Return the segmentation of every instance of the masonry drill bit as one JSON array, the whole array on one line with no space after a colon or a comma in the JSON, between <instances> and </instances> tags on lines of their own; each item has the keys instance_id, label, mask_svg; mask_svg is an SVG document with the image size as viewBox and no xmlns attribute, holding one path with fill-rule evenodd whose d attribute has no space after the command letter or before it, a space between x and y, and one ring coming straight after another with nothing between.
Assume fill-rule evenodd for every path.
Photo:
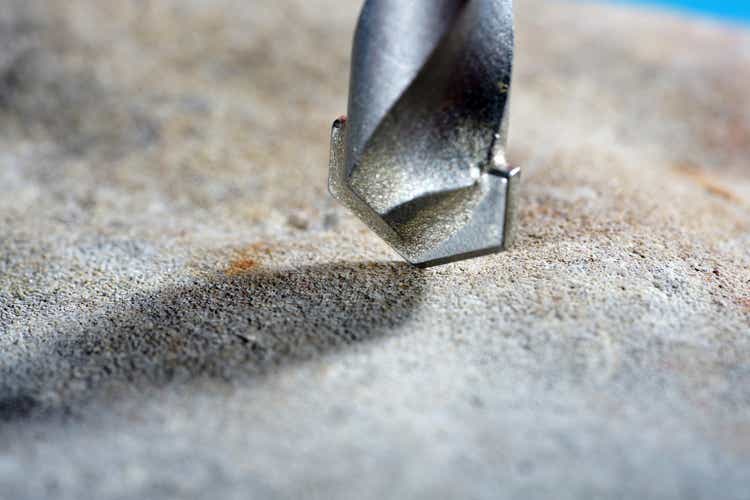
<instances>
[{"instance_id":1,"label":"masonry drill bit","mask_svg":"<svg viewBox=\"0 0 750 500\"><path fill-rule=\"evenodd\" d=\"M512 0L366 0L358 23L353 46L348 116L336 120L333 126L329 185L332 195L350 209L409 263L424 267L495 253L510 246L514 238L520 170L508 166L505 155L514 42Z\"/></svg>"}]
</instances>

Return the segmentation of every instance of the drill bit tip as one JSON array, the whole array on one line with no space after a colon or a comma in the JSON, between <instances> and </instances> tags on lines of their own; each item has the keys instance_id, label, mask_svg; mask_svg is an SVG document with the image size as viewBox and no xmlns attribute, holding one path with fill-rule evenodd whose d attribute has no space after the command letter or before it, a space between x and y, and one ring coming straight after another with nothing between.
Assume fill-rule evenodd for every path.
<instances>
[{"instance_id":1,"label":"drill bit tip","mask_svg":"<svg viewBox=\"0 0 750 500\"><path fill-rule=\"evenodd\" d=\"M513 240L520 170L509 168L505 160L513 50L512 0L366 0L354 38L348 117L341 117L333 124L329 186L332 194L357 215L409 262L423 267L495 252L508 247Z\"/></svg>"}]
</instances>

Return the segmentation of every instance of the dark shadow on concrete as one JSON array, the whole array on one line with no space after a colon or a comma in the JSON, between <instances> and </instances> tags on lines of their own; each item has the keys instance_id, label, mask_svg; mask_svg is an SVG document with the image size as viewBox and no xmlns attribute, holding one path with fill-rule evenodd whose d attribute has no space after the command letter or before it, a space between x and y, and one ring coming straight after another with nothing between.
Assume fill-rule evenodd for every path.
<instances>
[{"instance_id":1,"label":"dark shadow on concrete","mask_svg":"<svg viewBox=\"0 0 750 500\"><path fill-rule=\"evenodd\" d=\"M218 273L182 286L138 295L80 323L66 325L43 351L19 358L0 379L0 423L41 417L72 416L91 403L106 405L128 395L170 384L202 380L243 381L360 342L381 336L409 318L412 311L421 301L424 275L405 264L371 264L337 263L283 271L250 270L234 276Z\"/></svg>"}]
</instances>

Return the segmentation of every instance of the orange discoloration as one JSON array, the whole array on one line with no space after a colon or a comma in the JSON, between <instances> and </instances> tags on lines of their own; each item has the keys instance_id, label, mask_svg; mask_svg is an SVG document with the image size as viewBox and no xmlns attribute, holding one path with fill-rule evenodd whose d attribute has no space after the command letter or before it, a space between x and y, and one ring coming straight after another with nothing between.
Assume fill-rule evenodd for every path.
<instances>
[{"instance_id":1,"label":"orange discoloration","mask_svg":"<svg viewBox=\"0 0 750 500\"><path fill-rule=\"evenodd\" d=\"M237 276L249 273L260 266L262 258L272 255L272 247L266 243L258 242L236 251L234 258L230 262L225 272L228 276Z\"/></svg>"},{"instance_id":2,"label":"orange discoloration","mask_svg":"<svg viewBox=\"0 0 750 500\"><path fill-rule=\"evenodd\" d=\"M750 297L746 297L738 299L737 304L738 302L739 306L747 310L748 311L750 311Z\"/></svg>"},{"instance_id":3,"label":"orange discoloration","mask_svg":"<svg viewBox=\"0 0 750 500\"><path fill-rule=\"evenodd\" d=\"M258 262L254 259L250 258L239 258L234 260L230 263L229 267L226 271L226 274L233 276L244 274L252 270L258 266Z\"/></svg>"},{"instance_id":4,"label":"orange discoloration","mask_svg":"<svg viewBox=\"0 0 750 500\"><path fill-rule=\"evenodd\" d=\"M690 164L680 164L674 168L679 174L686 176L698 184L711 194L737 204L742 204L742 200L734 193L716 181L700 169Z\"/></svg>"}]
</instances>

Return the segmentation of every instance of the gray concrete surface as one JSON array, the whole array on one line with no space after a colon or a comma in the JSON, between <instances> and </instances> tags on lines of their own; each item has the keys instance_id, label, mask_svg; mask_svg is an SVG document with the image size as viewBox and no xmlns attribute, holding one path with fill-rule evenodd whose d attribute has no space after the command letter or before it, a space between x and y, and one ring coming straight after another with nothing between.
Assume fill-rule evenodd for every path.
<instances>
[{"instance_id":1,"label":"gray concrete surface","mask_svg":"<svg viewBox=\"0 0 750 500\"><path fill-rule=\"evenodd\" d=\"M0 499L279 498L362 499L405 498L549 499L750 499L750 43L750 34L739 29L611 6L526 0L518 3L519 54L512 113L511 158L526 169L520 242L513 252L425 271L410 269L325 193L329 122L345 110L349 43L359 3L328 0L164 0L158 1L4 0L0 13Z\"/></svg>"}]
</instances>

